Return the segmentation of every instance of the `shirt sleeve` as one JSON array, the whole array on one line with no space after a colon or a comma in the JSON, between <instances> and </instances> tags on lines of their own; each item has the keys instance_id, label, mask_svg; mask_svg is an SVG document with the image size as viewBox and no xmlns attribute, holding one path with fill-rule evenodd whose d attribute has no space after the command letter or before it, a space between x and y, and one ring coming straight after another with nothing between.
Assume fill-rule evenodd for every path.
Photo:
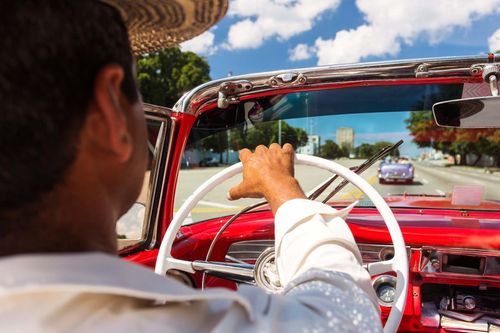
<instances>
[{"instance_id":1,"label":"shirt sleeve","mask_svg":"<svg viewBox=\"0 0 500 333\"><path fill-rule=\"evenodd\" d=\"M325 272L331 272L342 273L350 278L366 295L371 302L379 309L377 299L371 283L370 275L362 266L361 255L350 230L343 218L351 211L352 205L347 209L339 211L327 205L318 202L302 199L295 199L284 203L277 211L275 221L275 244L277 268L281 284L290 289L290 282L299 279L301 275L310 270L319 270Z\"/></svg>"},{"instance_id":2,"label":"shirt sleeve","mask_svg":"<svg viewBox=\"0 0 500 333\"><path fill-rule=\"evenodd\" d=\"M275 219L275 245L277 268L283 291L277 294L266 295L264 291L254 287L240 285L238 292L250 305L252 315L250 320L243 319L241 307L232 306L225 314L223 319L219 322L214 332L236 331L241 333L254 332L382 332L379 308L369 274L361 265L361 255L355 243L353 236L343 218L350 210L351 206L340 212L324 204L303 199L297 199L286 202L278 209Z\"/></svg>"}]
</instances>

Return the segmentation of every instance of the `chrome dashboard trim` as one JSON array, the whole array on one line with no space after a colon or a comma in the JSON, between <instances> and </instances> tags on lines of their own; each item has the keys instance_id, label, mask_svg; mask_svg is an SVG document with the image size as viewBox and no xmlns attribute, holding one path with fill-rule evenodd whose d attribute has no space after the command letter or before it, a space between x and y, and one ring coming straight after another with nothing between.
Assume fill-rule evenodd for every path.
<instances>
[{"instance_id":1,"label":"chrome dashboard trim","mask_svg":"<svg viewBox=\"0 0 500 333\"><path fill-rule=\"evenodd\" d=\"M274 240L269 239L267 240L253 240L236 242L231 244L228 250L226 259L231 260L254 262L258 258L263 251L270 247L274 247ZM360 250L364 264L367 264L389 259L389 258L383 256L394 248L392 245L378 244L367 244L363 243L361 244L357 244ZM407 246L407 254L410 256L411 247Z\"/></svg>"},{"instance_id":2,"label":"chrome dashboard trim","mask_svg":"<svg viewBox=\"0 0 500 333\"><path fill-rule=\"evenodd\" d=\"M499 256L500 258L500 250L488 249L461 248L451 247L437 247L425 246L420 249L423 251L436 251L445 252L451 254L473 255L482 256L480 255L489 256Z\"/></svg>"},{"instance_id":3,"label":"chrome dashboard trim","mask_svg":"<svg viewBox=\"0 0 500 333\"><path fill-rule=\"evenodd\" d=\"M422 255L420 260L419 267L420 272L425 275L432 276L466 278L491 278L496 279L500 270L500 250L486 249L455 248L453 247L435 247L425 246L420 249ZM479 259L484 260L477 269L482 273L443 271L443 256L448 254L465 256L470 257L476 257Z\"/></svg>"}]
</instances>

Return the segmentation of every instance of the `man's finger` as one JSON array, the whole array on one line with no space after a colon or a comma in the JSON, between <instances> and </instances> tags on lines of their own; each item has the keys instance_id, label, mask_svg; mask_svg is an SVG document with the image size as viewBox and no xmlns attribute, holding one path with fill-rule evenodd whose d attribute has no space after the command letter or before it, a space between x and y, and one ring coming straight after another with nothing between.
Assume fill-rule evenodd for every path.
<instances>
[{"instance_id":1,"label":"man's finger","mask_svg":"<svg viewBox=\"0 0 500 333\"><path fill-rule=\"evenodd\" d=\"M229 189L229 190L227 193L227 199L231 201L233 200L237 200L243 197L243 183L241 183L237 185Z\"/></svg>"},{"instance_id":2,"label":"man's finger","mask_svg":"<svg viewBox=\"0 0 500 333\"><path fill-rule=\"evenodd\" d=\"M255 152L256 153L264 153L269 149L264 145L260 145L256 147Z\"/></svg>"},{"instance_id":3,"label":"man's finger","mask_svg":"<svg viewBox=\"0 0 500 333\"><path fill-rule=\"evenodd\" d=\"M249 149L246 148L239 151L239 157L240 161L245 162L252 153Z\"/></svg>"},{"instance_id":4,"label":"man's finger","mask_svg":"<svg viewBox=\"0 0 500 333\"><path fill-rule=\"evenodd\" d=\"M276 143L272 143L269 148L269 150L273 152L277 152L281 151L281 147L280 145Z\"/></svg>"},{"instance_id":5,"label":"man's finger","mask_svg":"<svg viewBox=\"0 0 500 333\"><path fill-rule=\"evenodd\" d=\"M294 149L292 145L290 143L286 143L284 144L282 149L284 153L292 154L294 153Z\"/></svg>"}]
</instances>

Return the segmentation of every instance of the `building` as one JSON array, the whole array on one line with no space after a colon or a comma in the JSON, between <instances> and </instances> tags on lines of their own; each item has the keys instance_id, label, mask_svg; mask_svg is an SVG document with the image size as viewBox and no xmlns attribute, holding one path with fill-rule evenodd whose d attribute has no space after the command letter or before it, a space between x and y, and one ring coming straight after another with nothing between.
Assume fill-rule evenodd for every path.
<instances>
[{"instance_id":1,"label":"building","mask_svg":"<svg viewBox=\"0 0 500 333\"><path fill-rule=\"evenodd\" d=\"M308 141L306 145L298 148L296 152L300 154L311 155L317 155L319 154L320 142L320 136L316 135L309 135L308 137Z\"/></svg>"},{"instance_id":2,"label":"building","mask_svg":"<svg viewBox=\"0 0 500 333\"><path fill-rule=\"evenodd\" d=\"M349 149L350 150L355 147L354 146L354 129L352 128L348 128L342 127L344 128L338 128L336 131L336 143L341 147L345 147Z\"/></svg>"}]
</instances>

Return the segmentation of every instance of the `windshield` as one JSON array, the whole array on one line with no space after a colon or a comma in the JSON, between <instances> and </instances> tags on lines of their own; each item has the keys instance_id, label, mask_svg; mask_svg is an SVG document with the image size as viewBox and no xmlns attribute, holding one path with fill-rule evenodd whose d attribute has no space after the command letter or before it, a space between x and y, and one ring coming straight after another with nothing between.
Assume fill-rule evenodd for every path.
<instances>
[{"instance_id":1,"label":"windshield","mask_svg":"<svg viewBox=\"0 0 500 333\"><path fill-rule=\"evenodd\" d=\"M433 104L440 101L466 97L464 91L475 90L463 84L427 84L347 88L267 96L243 101L227 109L215 109L202 114L192 129L183 159L175 205L177 209L193 190L212 175L229 165L238 162L238 150L244 148L254 149L259 144L291 143L299 154L314 155L333 160L345 166L354 168L385 147L400 140L405 142L388 156L373 165L361 174L386 200L392 207L443 208L458 209L500 209L500 174L498 169L500 150L500 130L473 130L441 128L435 125L431 110ZM228 189L239 182L241 178L235 177L209 194L192 212L185 224L234 213L256 200L229 202L225 195ZM296 176L305 192L311 191L331 176L328 172L304 166L296 166ZM371 202L355 187L348 185L328 201L333 205L343 205L360 199L360 205L371 206ZM339 184L339 179L323 193L323 198Z\"/></svg>"}]
</instances>

